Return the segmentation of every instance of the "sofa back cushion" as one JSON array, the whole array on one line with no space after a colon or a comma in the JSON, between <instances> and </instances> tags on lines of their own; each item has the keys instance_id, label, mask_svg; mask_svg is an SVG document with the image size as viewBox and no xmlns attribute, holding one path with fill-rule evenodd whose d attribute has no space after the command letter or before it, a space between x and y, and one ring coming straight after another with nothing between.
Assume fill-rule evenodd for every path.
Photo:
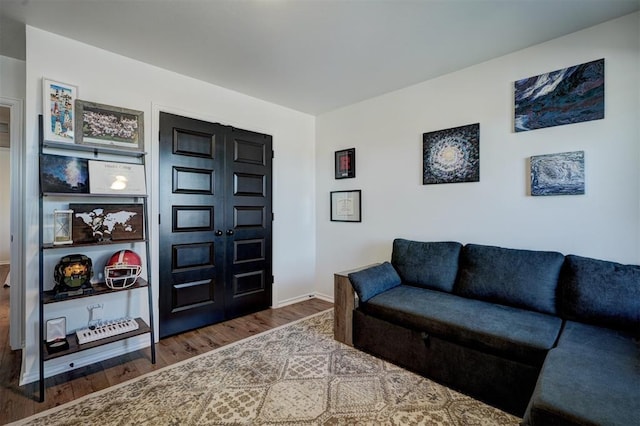
<instances>
[{"instance_id":1,"label":"sofa back cushion","mask_svg":"<svg viewBox=\"0 0 640 426\"><path fill-rule=\"evenodd\" d=\"M625 330L640 335L640 265L624 265L617 263L572 255L568 255L563 266L559 286L559 307L561 315L566 319L599 325L606 327Z\"/></svg>"},{"instance_id":2,"label":"sofa back cushion","mask_svg":"<svg viewBox=\"0 0 640 426\"><path fill-rule=\"evenodd\" d=\"M467 244L462 251L459 272L454 292L463 296L537 311L549 314L556 314L556 293L559 276L565 257L560 253L556 252L521 250L471 244Z\"/></svg>"},{"instance_id":3,"label":"sofa back cushion","mask_svg":"<svg viewBox=\"0 0 640 426\"><path fill-rule=\"evenodd\" d=\"M426 288L449 292L453 290L457 273L459 257L462 246L459 242L420 242L401 239L394 239L391 263L395 268L404 283Z\"/></svg>"}]
</instances>

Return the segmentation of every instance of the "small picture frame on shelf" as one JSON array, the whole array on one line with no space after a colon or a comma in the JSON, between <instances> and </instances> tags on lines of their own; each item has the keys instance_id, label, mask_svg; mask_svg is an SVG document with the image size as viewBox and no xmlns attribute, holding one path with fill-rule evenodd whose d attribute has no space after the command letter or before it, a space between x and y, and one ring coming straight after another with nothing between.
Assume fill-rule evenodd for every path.
<instances>
[{"instance_id":1,"label":"small picture frame on shelf","mask_svg":"<svg viewBox=\"0 0 640 426\"><path fill-rule=\"evenodd\" d=\"M101 161L89 160L88 164L90 180L90 194L115 195L146 195L146 185L144 165L140 164L125 163Z\"/></svg>"},{"instance_id":2,"label":"small picture frame on shelf","mask_svg":"<svg viewBox=\"0 0 640 426\"><path fill-rule=\"evenodd\" d=\"M72 233L72 220L73 210L54 210L53 216L54 218L54 232L53 245L60 245L73 244Z\"/></svg>"},{"instance_id":3,"label":"small picture frame on shelf","mask_svg":"<svg viewBox=\"0 0 640 426\"><path fill-rule=\"evenodd\" d=\"M88 160L83 158L45 154L40 154L40 186L42 194L51 193L89 193L89 183Z\"/></svg>"},{"instance_id":4,"label":"small picture frame on shelf","mask_svg":"<svg viewBox=\"0 0 640 426\"><path fill-rule=\"evenodd\" d=\"M330 220L340 222L361 222L361 190L349 190L347 191L332 191L330 194Z\"/></svg>"},{"instance_id":5,"label":"small picture frame on shelf","mask_svg":"<svg viewBox=\"0 0 640 426\"><path fill-rule=\"evenodd\" d=\"M97 147L108 147L118 149L142 152L144 143L144 112L120 107L107 105L81 100L76 100L76 143Z\"/></svg>"},{"instance_id":6,"label":"small picture frame on shelf","mask_svg":"<svg viewBox=\"0 0 640 426\"><path fill-rule=\"evenodd\" d=\"M355 178L356 174L356 168L355 170L356 163L355 152L355 148L349 148L351 149L340 150L335 152L335 179Z\"/></svg>"},{"instance_id":7,"label":"small picture frame on shelf","mask_svg":"<svg viewBox=\"0 0 640 426\"><path fill-rule=\"evenodd\" d=\"M78 90L77 86L52 80L47 78L43 78L43 124L44 132L43 139L46 141L68 143L73 144L75 140L75 134L74 130L75 120L75 103L78 94Z\"/></svg>"}]
</instances>

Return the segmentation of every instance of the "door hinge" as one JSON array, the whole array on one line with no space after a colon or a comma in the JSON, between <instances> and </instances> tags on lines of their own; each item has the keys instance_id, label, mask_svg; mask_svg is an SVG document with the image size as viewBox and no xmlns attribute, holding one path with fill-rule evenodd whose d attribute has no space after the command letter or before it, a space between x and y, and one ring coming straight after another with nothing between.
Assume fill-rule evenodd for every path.
<instances>
[{"instance_id":1,"label":"door hinge","mask_svg":"<svg viewBox=\"0 0 640 426\"><path fill-rule=\"evenodd\" d=\"M275 158L275 153L272 149L272 159Z\"/></svg>"},{"instance_id":2,"label":"door hinge","mask_svg":"<svg viewBox=\"0 0 640 426\"><path fill-rule=\"evenodd\" d=\"M274 282L274 277L272 274L271 279L271 284L275 283Z\"/></svg>"},{"instance_id":3,"label":"door hinge","mask_svg":"<svg viewBox=\"0 0 640 426\"><path fill-rule=\"evenodd\" d=\"M161 222L161 216L162 215L158 214L158 223L160 226Z\"/></svg>"},{"instance_id":4,"label":"door hinge","mask_svg":"<svg viewBox=\"0 0 640 426\"><path fill-rule=\"evenodd\" d=\"M275 215L276 214L272 213L272 221L276 220L275 219Z\"/></svg>"}]
</instances>

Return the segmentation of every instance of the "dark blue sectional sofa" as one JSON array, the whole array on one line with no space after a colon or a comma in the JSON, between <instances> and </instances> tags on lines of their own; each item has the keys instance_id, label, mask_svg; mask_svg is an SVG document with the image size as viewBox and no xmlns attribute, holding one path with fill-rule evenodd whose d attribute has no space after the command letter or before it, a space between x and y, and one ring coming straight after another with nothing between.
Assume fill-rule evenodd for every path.
<instances>
[{"instance_id":1,"label":"dark blue sectional sofa","mask_svg":"<svg viewBox=\"0 0 640 426\"><path fill-rule=\"evenodd\" d=\"M453 242L421 242L397 239L393 243L392 260L348 275L359 299L358 307L353 312L353 342L355 347L389 360L521 417L524 425L640 425L640 267L546 251L521 250Z\"/></svg>"}]
</instances>

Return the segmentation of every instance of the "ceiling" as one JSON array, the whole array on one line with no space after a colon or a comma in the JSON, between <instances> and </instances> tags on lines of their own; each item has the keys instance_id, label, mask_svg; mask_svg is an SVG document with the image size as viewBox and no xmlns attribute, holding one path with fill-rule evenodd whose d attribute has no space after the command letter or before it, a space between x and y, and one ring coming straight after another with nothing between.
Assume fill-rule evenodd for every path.
<instances>
[{"instance_id":1,"label":"ceiling","mask_svg":"<svg viewBox=\"0 0 640 426\"><path fill-rule=\"evenodd\" d=\"M163 68L296 110L315 115L436 77L639 10L640 0L176 0L0 0L0 55L25 58L24 23Z\"/></svg>"}]
</instances>

